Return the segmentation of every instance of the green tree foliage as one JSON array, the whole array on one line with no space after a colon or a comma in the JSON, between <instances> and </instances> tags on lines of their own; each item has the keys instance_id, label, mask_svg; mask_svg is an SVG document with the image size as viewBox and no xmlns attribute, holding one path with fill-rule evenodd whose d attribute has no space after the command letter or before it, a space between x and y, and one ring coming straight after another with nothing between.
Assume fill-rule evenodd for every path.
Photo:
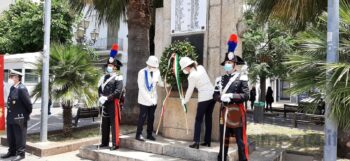
<instances>
[{"instance_id":1,"label":"green tree foliage","mask_svg":"<svg viewBox=\"0 0 350 161\"><path fill-rule=\"evenodd\" d=\"M319 25L308 27L306 31L298 34L296 38L299 51L294 55L288 56L288 61L284 64L288 65L290 73L288 79L294 84L290 91L294 94L297 94L305 92L309 92L317 98L320 97L320 93L311 93L315 88L327 93L326 98L332 107L331 112L332 116L338 121L340 128L350 129L350 120L348 116L350 115L350 109L348 108L350 104L350 89L349 85L350 71L350 31L348 30L350 27L350 4L344 1L341 3L340 14L340 32L339 63L331 64L326 63L327 36L326 34L327 14L325 13L319 17ZM326 80L326 73L328 69L332 74L330 82L332 90L327 91Z\"/></svg>"},{"instance_id":2,"label":"green tree foliage","mask_svg":"<svg viewBox=\"0 0 350 161\"><path fill-rule=\"evenodd\" d=\"M292 33L280 23L276 21L270 21L265 25L258 24L256 20L257 16L254 12L254 7L245 12L245 21L249 29L244 33L243 38L243 55L249 67L249 77L252 82L260 81L261 95L261 101L264 101L265 99L266 78L277 77L281 78L285 77L286 72L286 68L282 63L285 58L285 56L293 52L293 48L294 42Z\"/></svg>"},{"instance_id":3,"label":"green tree foliage","mask_svg":"<svg viewBox=\"0 0 350 161\"><path fill-rule=\"evenodd\" d=\"M317 99L321 97L321 93L313 92L315 88L326 94L326 101L330 106L330 116L334 118L337 122L339 127L338 136L338 156L350 158L349 150L350 149L348 145L350 141L349 135L350 125L350 121L349 117L350 113L350 89L349 85L350 61L350 34L349 30L350 26L350 3L344 0L340 6L340 30L339 63L331 64L326 64L327 34L327 14L325 13L319 17L319 24L316 26L309 26L305 32L299 33L297 37L298 51L295 55L288 56L288 61L284 64L288 65L289 71L288 79L293 83L293 87L289 90L294 94L297 94L307 92ZM331 78L327 86L327 71L329 71Z\"/></svg>"},{"instance_id":4,"label":"green tree foliage","mask_svg":"<svg viewBox=\"0 0 350 161\"><path fill-rule=\"evenodd\" d=\"M3 12L0 18L0 53L15 53L32 52L41 51L43 48L43 41L44 37L43 26L43 17L44 13L43 8L43 3L38 4L30 1L31 0L18 0L15 4L11 5L9 10ZM52 42L65 43L70 43L72 38L72 27L75 21L75 15L72 14L67 6L67 3L63 0L53 0L52 5L51 39Z\"/></svg>"},{"instance_id":5,"label":"green tree foliage","mask_svg":"<svg viewBox=\"0 0 350 161\"><path fill-rule=\"evenodd\" d=\"M72 131L71 129L72 125L72 114L71 110L74 101L78 100L81 102L85 103L88 107L92 107L96 106L96 100L98 99L97 90L97 85L99 77L99 70L93 66L93 56L80 46L66 45L61 45L55 44L51 46L50 59L50 77L49 81L50 96L53 100L61 102L63 109L64 132L66 136L70 135ZM41 97L41 88L42 86L41 81L35 88L33 92L33 96L37 98ZM38 69L38 75L41 76L42 66L42 60L38 60L36 66Z\"/></svg>"},{"instance_id":6,"label":"green tree foliage","mask_svg":"<svg viewBox=\"0 0 350 161\"><path fill-rule=\"evenodd\" d=\"M176 81L175 76L173 69L173 59L171 59L172 54L175 53L179 54L179 61L180 59L180 58L186 56L196 61L198 57L197 53L195 53L195 47L190 44L189 42L185 41L176 41L164 50L163 55L162 55L159 67L161 74L162 78L165 78L166 75L167 83L168 83L174 86L176 85ZM180 78L182 82L186 82L186 76L181 70L180 72Z\"/></svg>"}]
</instances>

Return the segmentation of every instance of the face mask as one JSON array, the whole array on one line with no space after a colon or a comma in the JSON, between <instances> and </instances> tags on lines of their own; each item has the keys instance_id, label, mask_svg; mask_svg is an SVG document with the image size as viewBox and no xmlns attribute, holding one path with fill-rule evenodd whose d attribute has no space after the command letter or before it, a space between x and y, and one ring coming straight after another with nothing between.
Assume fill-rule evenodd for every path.
<instances>
[{"instance_id":1,"label":"face mask","mask_svg":"<svg viewBox=\"0 0 350 161\"><path fill-rule=\"evenodd\" d=\"M150 72L155 72L157 69L158 68L148 68Z\"/></svg>"},{"instance_id":2,"label":"face mask","mask_svg":"<svg viewBox=\"0 0 350 161\"><path fill-rule=\"evenodd\" d=\"M8 84L11 86L15 85L14 84L14 80L12 79L8 79Z\"/></svg>"},{"instance_id":3,"label":"face mask","mask_svg":"<svg viewBox=\"0 0 350 161\"><path fill-rule=\"evenodd\" d=\"M108 73L112 73L113 71L113 67L107 67L107 71Z\"/></svg>"},{"instance_id":4,"label":"face mask","mask_svg":"<svg viewBox=\"0 0 350 161\"><path fill-rule=\"evenodd\" d=\"M224 69L227 73L228 72L233 70L233 64L226 64L224 65Z\"/></svg>"},{"instance_id":5,"label":"face mask","mask_svg":"<svg viewBox=\"0 0 350 161\"><path fill-rule=\"evenodd\" d=\"M183 72L183 73L187 75L188 74L190 73L188 71L184 69Z\"/></svg>"}]
</instances>

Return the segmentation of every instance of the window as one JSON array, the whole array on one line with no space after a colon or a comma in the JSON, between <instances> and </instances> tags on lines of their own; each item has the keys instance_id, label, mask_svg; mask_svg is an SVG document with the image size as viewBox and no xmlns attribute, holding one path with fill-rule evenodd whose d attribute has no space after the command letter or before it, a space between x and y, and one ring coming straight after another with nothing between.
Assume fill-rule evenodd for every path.
<instances>
[{"instance_id":1,"label":"window","mask_svg":"<svg viewBox=\"0 0 350 161\"><path fill-rule=\"evenodd\" d=\"M290 87L290 82L285 81L281 80L281 99L284 100L290 100L290 95L287 91Z\"/></svg>"},{"instance_id":2,"label":"window","mask_svg":"<svg viewBox=\"0 0 350 161\"><path fill-rule=\"evenodd\" d=\"M25 83L38 83L38 76L36 72L36 70L30 69L25 69Z\"/></svg>"},{"instance_id":3,"label":"window","mask_svg":"<svg viewBox=\"0 0 350 161\"><path fill-rule=\"evenodd\" d=\"M10 70L6 69L4 71L4 82L8 82L9 75L9 71Z\"/></svg>"}]
</instances>

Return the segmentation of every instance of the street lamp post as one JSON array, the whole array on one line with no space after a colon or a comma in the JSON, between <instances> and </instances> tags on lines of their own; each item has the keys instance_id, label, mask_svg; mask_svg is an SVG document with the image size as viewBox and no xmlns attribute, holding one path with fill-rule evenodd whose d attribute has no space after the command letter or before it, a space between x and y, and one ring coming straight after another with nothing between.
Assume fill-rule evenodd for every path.
<instances>
[{"instance_id":1,"label":"street lamp post","mask_svg":"<svg viewBox=\"0 0 350 161\"><path fill-rule=\"evenodd\" d=\"M86 31L89 26L90 22L89 21L84 19L79 24L76 32L75 33L75 38L77 42L84 45L90 45L88 46L94 45L99 35L95 28L90 34L90 39L92 40L88 40L86 37Z\"/></svg>"},{"instance_id":2,"label":"street lamp post","mask_svg":"<svg viewBox=\"0 0 350 161\"><path fill-rule=\"evenodd\" d=\"M328 29L327 36L327 64L337 63L339 58L338 54L339 40L339 0L328 0L328 10L327 31ZM326 105L325 122L325 128L324 130L325 134L324 157L324 161L336 161L337 157L337 122L330 115L332 106L331 108L328 100ZM326 95L331 90L332 86L330 82L332 72L327 71L327 90Z\"/></svg>"},{"instance_id":3,"label":"street lamp post","mask_svg":"<svg viewBox=\"0 0 350 161\"><path fill-rule=\"evenodd\" d=\"M50 39L51 19L51 0L45 0L45 4L44 11L45 9L44 30L44 45L43 60L42 81L42 91L41 118L41 125L40 140L41 142L45 142L47 141L48 121L48 102L49 96L48 98L49 91L49 87L48 89L49 83L49 69L50 49Z\"/></svg>"}]
</instances>

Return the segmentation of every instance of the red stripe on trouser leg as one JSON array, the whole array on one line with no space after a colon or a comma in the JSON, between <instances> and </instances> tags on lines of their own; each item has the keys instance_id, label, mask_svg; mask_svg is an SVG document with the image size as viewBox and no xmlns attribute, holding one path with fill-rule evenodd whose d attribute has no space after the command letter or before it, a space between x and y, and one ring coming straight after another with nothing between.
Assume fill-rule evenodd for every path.
<instances>
[{"instance_id":1,"label":"red stripe on trouser leg","mask_svg":"<svg viewBox=\"0 0 350 161\"><path fill-rule=\"evenodd\" d=\"M243 135L243 141L245 148L245 152L244 152L246 156L246 159L249 160L248 144L246 132L246 125L247 127L245 117L246 112L245 108L243 104L239 104L239 106L241 110L240 110L242 113L242 121L243 127L242 125Z\"/></svg>"},{"instance_id":2,"label":"red stripe on trouser leg","mask_svg":"<svg viewBox=\"0 0 350 161\"><path fill-rule=\"evenodd\" d=\"M119 99L115 99L115 117L114 115L115 119L114 118L115 122L115 135L116 139L115 137L116 143L115 143L118 147L119 145L119 138L120 126L119 128L120 122L120 110Z\"/></svg>"}]
</instances>

